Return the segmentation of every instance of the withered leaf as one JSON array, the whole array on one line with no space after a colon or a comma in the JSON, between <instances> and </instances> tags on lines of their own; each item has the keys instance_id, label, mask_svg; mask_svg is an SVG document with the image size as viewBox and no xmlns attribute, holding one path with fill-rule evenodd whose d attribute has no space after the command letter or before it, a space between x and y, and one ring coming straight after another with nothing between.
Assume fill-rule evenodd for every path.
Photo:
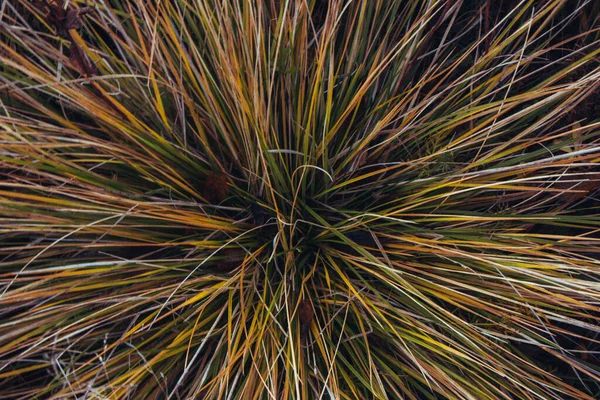
<instances>
[{"instance_id":1,"label":"withered leaf","mask_svg":"<svg viewBox=\"0 0 600 400\"><path fill-rule=\"evenodd\" d=\"M574 203L581 200L586 197L586 196L600 187L600 180L590 180L584 182L561 194L561 196L566 203L569 204Z\"/></svg>"},{"instance_id":2,"label":"withered leaf","mask_svg":"<svg viewBox=\"0 0 600 400\"><path fill-rule=\"evenodd\" d=\"M224 174L220 173L214 173L209 175L205 181L204 186L202 192L202 196L209 202L213 204L219 203L225 200L228 196L229 191L229 187L227 182L227 178Z\"/></svg>"},{"instance_id":3,"label":"withered leaf","mask_svg":"<svg viewBox=\"0 0 600 400\"><path fill-rule=\"evenodd\" d=\"M299 305L298 315L299 321L302 326L309 326L312 322L314 315L314 311L310 301L308 300L302 300Z\"/></svg>"},{"instance_id":4,"label":"withered leaf","mask_svg":"<svg viewBox=\"0 0 600 400\"><path fill-rule=\"evenodd\" d=\"M46 7L48 10L46 16L48 23L53 26L57 35L64 38L70 38L69 30L78 29L82 26L81 16L91 12L91 7L85 7L77 8L73 7L71 3L65 8L64 5L64 0L55 0L53 1L38 1L37 4L39 9Z\"/></svg>"},{"instance_id":5,"label":"withered leaf","mask_svg":"<svg viewBox=\"0 0 600 400\"><path fill-rule=\"evenodd\" d=\"M96 66L89 58L81 48L80 46L73 42L70 52L69 59L75 68L84 76L89 77L98 75L98 70Z\"/></svg>"}]
</instances>

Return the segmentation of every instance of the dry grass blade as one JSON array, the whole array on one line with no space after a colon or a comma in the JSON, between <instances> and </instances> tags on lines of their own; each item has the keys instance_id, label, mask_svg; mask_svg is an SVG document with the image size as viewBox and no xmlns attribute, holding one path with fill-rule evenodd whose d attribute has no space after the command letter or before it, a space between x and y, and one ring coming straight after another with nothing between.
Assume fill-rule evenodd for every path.
<instances>
[{"instance_id":1,"label":"dry grass blade","mask_svg":"<svg viewBox=\"0 0 600 400\"><path fill-rule=\"evenodd\" d=\"M347 1L343 0L223 1L204 0L120 1L13 0L0 5L0 399L50 398L133 399L595 399L600 397L600 108L600 29L597 3L589 0Z\"/></svg>"}]
</instances>

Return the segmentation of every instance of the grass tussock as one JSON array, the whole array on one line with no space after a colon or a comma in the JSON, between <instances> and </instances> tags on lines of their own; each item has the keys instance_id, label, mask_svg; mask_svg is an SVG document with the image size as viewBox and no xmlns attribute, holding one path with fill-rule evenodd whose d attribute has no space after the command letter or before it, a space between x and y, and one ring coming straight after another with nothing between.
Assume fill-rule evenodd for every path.
<instances>
[{"instance_id":1,"label":"grass tussock","mask_svg":"<svg viewBox=\"0 0 600 400\"><path fill-rule=\"evenodd\" d=\"M123 399L594 399L600 393L600 248L598 194L600 183L600 11L597 2L580 0L479 1L317 0L216 1L212 0L114 1L3 1L0 10L0 393L2 399L60 398Z\"/></svg>"}]
</instances>

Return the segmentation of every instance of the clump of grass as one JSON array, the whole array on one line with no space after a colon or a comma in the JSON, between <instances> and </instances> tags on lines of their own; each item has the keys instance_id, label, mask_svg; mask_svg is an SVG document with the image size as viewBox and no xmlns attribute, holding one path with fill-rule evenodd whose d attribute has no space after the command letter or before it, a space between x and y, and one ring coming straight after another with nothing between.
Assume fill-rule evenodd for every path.
<instances>
[{"instance_id":1,"label":"clump of grass","mask_svg":"<svg viewBox=\"0 0 600 400\"><path fill-rule=\"evenodd\" d=\"M334 399L591 399L599 393L600 219L598 212L600 121L593 111L600 83L600 35L593 2L564 0L522 1L371 1L272 0L263 2L188 0L90 2L51 0L3 2L0 11L0 398Z\"/></svg>"}]
</instances>

